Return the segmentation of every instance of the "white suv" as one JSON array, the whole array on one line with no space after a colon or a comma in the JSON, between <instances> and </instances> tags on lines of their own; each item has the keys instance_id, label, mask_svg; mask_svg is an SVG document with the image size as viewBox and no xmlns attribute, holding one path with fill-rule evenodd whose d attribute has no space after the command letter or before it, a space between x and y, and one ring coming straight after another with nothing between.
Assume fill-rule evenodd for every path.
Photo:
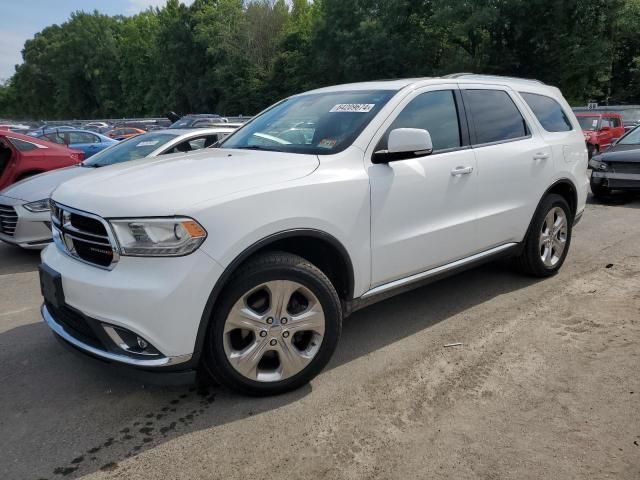
<instances>
[{"instance_id":1,"label":"white suv","mask_svg":"<svg viewBox=\"0 0 640 480\"><path fill-rule=\"evenodd\" d=\"M558 272L570 246L572 227L583 213L587 191L587 152L580 126L559 90L536 81L463 74L439 78L385 81L329 87L290 97L266 110L225 140L221 147L181 159L150 159L107 167L62 184L51 196L54 243L42 253L43 319L67 343L92 356L149 371L181 372L201 366L218 382L249 394L262 395L283 392L303 385L320 372L336 348L344 316L374 301L499 256L512 256L525 272L542 278Z\"/></svg>"}]
</instances>

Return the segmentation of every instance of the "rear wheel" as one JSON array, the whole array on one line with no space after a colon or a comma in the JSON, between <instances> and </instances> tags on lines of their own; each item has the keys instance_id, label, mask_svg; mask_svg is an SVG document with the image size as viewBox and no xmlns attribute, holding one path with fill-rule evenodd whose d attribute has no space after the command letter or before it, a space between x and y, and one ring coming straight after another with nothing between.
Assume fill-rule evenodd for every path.
<instances>
[{"instance_id":1,"label":"rear wheel","mask_svg":"<svg viewBox=\"0 0 640 480\"><path fill-rule=\"evenodd\" d=\"M525 241L523 252L516 259L516 263L523 272L539 277L547 277L556 274L564 262L570 246L572 230L572 215L568 204L564 198L555 194L551 194L544 198L534 216L529 232Z\"/></svg>"},{"instance_id":2,"label":"rear wheel","mask_svg":"<svg viewBox=\"0 0 640 480\"><path fill-rule=\"evenodd\" d=\"M322 271L301 257L287 253L273 252L258 256L237 272L223 292L214 312L207 339L204 362L207 370L215 380L226 386L250 395L270 395L282 393L304 385L317 375L327 363L335 350L341 331L342 312L339 299L332 284Z\"/></svg>"}]
</instances>

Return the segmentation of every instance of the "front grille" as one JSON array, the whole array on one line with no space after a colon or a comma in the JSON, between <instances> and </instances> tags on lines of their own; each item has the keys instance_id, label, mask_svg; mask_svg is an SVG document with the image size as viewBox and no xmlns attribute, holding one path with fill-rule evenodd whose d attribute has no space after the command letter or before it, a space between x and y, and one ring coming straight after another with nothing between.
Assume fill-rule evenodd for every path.
<instances>
[{"instance_id":1,"label":"front grille","mask_svg":"<svg viewBox=\"0 0 640 480\"><path fill-rule=\"evenodd\" d=\"M118 259L117 251L108 230L106 222L99 217L52 202L53 241L66 253L87 263L109 269Z\"/></svg>"},{"instance_id":2,"label":"front grille","mask_svg":"<svg viewBox=\"0 0 640 480\"><path fill-rule=\"evenodd\" d=\"M4 205L0 205L0 233L10 236L14 235L18 219L16 211L12 206Z\"/></svg>"},{"instance_id":3,"label":"front grille","mask_svg":"<svg viewBox=\"0 0 640 480\"><path fill-rule=\"evenodd\" d=\"M637 163L627 162L628 163L620 162L611 162L610 165L609 171L616 173L623 173L640 174L640 163L636 162Z\"/></svg>"},{"instance_id":4,"label":"front grille","mask_svg":"<svg viewBox=\"0 0 640 480\"><path fill-rule=\"evenodd\" d=\"M67 306L57 308L48 302L46 302L47 309L57 323L61 325L69 335L73 336L79 340L96 348L104 349L104 345L100 340L83 315Z\"/></svg>"}]
</instances>

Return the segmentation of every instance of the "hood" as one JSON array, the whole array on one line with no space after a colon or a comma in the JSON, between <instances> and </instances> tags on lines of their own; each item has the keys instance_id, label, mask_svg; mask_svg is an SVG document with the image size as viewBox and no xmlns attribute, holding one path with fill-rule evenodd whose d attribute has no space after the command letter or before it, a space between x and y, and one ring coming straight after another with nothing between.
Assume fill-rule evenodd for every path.
<instances>
[{"instance_id":1,"label":"hood","mask_svg":"<svg viewBox=\"0 0 640 480\"><path fill-rule=\"evenodd\" d=\"M156 157L127 162L97 169L94 173L67 181L53 192L52 198L59 203L106 217L170 216L190 213L188 208L197 204L243 191L289 181L309 175L319 166L318 156L277 152L227 149L208 149L204 152L169 158Z\"/></svg>"},{"instance_id":2,"label":"hood","mask_svg":"<svg viewBox=\"0 0 640 480\"><path fill-rule=\"evenodd\" d=\"M597 156L597 160L605 162L619 162L640 163L640 145L616 145Z\"/></svg>"},{"instance_id":3,"label":"hood","mask_svg":"<svg viewBox=\"0 0 640 480\"><path fill-rule=\"evenodd\" d=\"M85 168L76 165L47 172L30 177L9 186L2 191L2 195L27 202L37 201L42 199L49 198L53 190L66 180L94 171L92 168Z\"/></svg>"}]
</instances>

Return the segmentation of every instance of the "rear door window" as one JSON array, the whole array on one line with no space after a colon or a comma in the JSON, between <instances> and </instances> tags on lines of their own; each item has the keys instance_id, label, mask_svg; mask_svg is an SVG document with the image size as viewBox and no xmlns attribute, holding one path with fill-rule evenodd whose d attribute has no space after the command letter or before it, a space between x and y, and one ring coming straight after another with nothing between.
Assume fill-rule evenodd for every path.
<instances>
[{"instance_id":1,"label":"rear door window","mask_svg":"<svg viewBox=\"0 0 640 480\"><path fill-rule=\"evenodd\" d=\"M14 146L20 151L28 151L33 150L39 148L36 144L18 139L9 137L9 139Z\"/></svg>"},{"instance_id":2,"label":"rear door window","mask_svg":"<svg viewBox=\"0 0 640 480\"><path fill-rule=\"evenodd\" d=\"M478 145L518 139L529 135L529 130L523 117L508 93L502 90L487 90L481 89L475 90L471 89L462 91L464 102L468 112L475 135L474 145Z\"/></svg>"},{"instance_id":3,"label":"rear door window","mask_svg":"<svg viewBox=\"0 0 640 480\"><path fill-rule=\"evenodd\" d=\"M572 130L571 124L567 116L558 102L551 98L543 95L520 92L520 94L531 109L538 120L544 129L549 132L563 132Z\"/></svg>"}]
</instances>

